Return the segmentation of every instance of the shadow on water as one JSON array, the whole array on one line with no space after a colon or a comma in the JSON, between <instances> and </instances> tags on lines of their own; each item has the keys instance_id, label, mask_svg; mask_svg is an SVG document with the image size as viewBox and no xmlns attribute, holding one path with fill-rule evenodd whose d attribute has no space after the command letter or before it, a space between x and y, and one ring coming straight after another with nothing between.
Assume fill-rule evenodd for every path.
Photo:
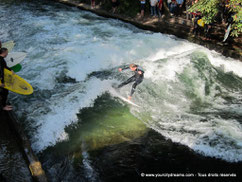
<instances>
[{"instance_id":1,"label":"shadow on water","mask_svg":"<svg viewBox=\"0 0 242 182\"><path fill-rule=\"evenodd\" d=\"M112 99L108 93L107 93L96 99L93 107L83 108L78 115L79 121L76 123L69 126L64 130L68 133L68 140L57 143L54 147L48 147L41 155L41 159L45 167L49 169L47 173L55 169L55 174L53 172L49 173L52 179L58 179L58 171L63 169L56 169L56 162L60 164L65 166L66 161L73 163L74 172L69 169L67 173L71 173L71 181L73 176L82 178L90 174L89 170L84 176L82 171L86 171L85 162L87 160L89 160L90 151L94 151L110 146L119 144L125 142L132 143L133 139L138 138L143 135L148 131L147 127L139 120L134 117L129 111L129 108L121 103ZM89 168L93 168L91 169L94 170L94 168L90 167L94 161L91 158ZM67 174L67 177L64 177L65 180L69 179ZM79 170L80 168L84 168L83 170ZM93 179L93 176L90 177Z\"/></svg>"},{"instance_id":2,"label":"shadow on water","mask_svg":"<svg viewBox=\"0 0 242 182\"><path fill-rule=\"evenodd\" d=\"M78 115L79 121L65 128L65 130L68 135L68 140L59 142L54 146L49 147L39 154L44 167L51 181L106 181L149 181L149 178L144 178L140 177L140 173L165 173L169 172L176 173L194 173L195 176L199 173L235 173L239 176L242 169L242 163L230 163L212 158L199 155L187 147L173 142L164 138L158 133L153 130L149 129L139 120L132 115L128 107L110 97L110 95L106 93L95 100L94 106L82 109ZM197 182L200 179L196 178Z\"/></svg>"},{"instance_id":3,"label":"shadow on water","mask_svg":"<svg viewBox=\"0 0 242 182\"><path fill-rule=\"evenodd\" d=\"M32 181L32 179L29 171L24 159L23 160L22 152L19 147L18 140L7 122L8 122L6 114L2 112L0 112L0 163L0 182L27 182Z\"/></svg>"}]
</instances>

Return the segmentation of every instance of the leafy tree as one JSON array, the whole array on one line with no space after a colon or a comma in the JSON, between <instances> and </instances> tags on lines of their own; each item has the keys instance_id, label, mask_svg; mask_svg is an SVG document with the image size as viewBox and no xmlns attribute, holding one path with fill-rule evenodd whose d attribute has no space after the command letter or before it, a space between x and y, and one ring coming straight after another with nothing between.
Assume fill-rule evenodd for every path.
<instances>
[{"instance_id":1,"label":"leafy tree","mask_svg":"<svg viewBox=\"0 0 242 182\"><path fill-rule=\"evenodd\" d=\"M208 23L212 23L216 21L215 19L218 14L221 10L221 4L224 3L225 3L226 8L232 13L233 13L233 22L231 35L235 37L237 37L241 34L242 30L242 13L241 0L198 0L197 2L193 4L191 8L188 10L191 12L201 12L203 16L203 21L208 24Z\"/></svg>"}]
</instances>

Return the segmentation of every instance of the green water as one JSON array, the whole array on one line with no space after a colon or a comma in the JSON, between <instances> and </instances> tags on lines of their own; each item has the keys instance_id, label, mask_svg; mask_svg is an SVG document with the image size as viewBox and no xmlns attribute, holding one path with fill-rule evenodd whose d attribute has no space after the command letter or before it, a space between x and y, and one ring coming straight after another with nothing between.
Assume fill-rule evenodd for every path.
<instances>
[{"instance_id":1,"label":"green water","mask_svg":"<svg viewBox=\"0 0 242 182\"><path fill-rule=\"evenodd\" d=\"M86 150L90 151L99 149L108 146L122 143L127 141L131 141L144 135L148 130L144 123L133 116L130 112L128 105L124 105L117 101L113 101L108 93L97 98L93 107L87 108L82 109L78 115L78 122L69 126L65 130L68 134L68 140L66 141L57 143L54 150L59 151L66 153L73 152L75 156L79 156L82 151L82 145L84 145Z\"/></svg>"}]
</instances>

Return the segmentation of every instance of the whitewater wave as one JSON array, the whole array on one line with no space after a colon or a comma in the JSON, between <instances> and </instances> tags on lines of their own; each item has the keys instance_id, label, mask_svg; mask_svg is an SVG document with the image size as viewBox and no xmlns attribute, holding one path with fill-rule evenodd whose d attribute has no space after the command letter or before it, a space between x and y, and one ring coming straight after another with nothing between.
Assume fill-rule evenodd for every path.
<instances>
[{"instance_id":1,"label":"whitewater wave","mask_svg":"<svg viewBox=\"0 0 242 182\"><path fill-rule=\"evenodd\" d=\"M68 135L65 131L65 127L78 121L77 115L83 108L93 106L96 98L109 91L113 83L120 83L131 75L128 71L121 75L116 69L120 66L135 62L145 69L145 81L138 87L133 100L143 106L141 109L130 107L131 112L150 127L171 140L187 146L204 155L220 158L231 162L242 161L242 142L241 113L240 108L241 103L242 63L236 60L225 57L215 52L187 41L170 36L141 30L116 20L105 19L89 13L70 8L66 9L45 5L35 11L31 10L33 7L25 5L20 9L18 4L6 8L0 4L0 11L6 16L0 17L2 24L0 31L2 40L14 39L17 43L14 51L28 51L28 56L23 63L23 70L19 73L34 86L35 92L31 97L12 95L12 101L16 105L18 115L26 125L25 129L28 130L35 150L40 151L62 140L68 140ZM124 96L130 92L130 86L120 89Z\"/></svg>"}]
</instances>

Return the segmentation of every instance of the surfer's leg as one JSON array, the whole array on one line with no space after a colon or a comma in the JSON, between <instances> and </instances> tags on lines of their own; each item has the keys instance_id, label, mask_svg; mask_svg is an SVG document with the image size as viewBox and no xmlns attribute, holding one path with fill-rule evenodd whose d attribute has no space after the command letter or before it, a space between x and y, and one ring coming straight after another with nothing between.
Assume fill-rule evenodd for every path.
<instances>
[{"instance_id":1,"label":"surfer's leg","mask_svg":"<svg viewBox=\"0 0 242 182\"><path fill-rule=\"evenodd\" d=\"M2 96L0 94L0 114L2 109L3 109L2 100Z\"/></svg>"},{"instance_id":2,"label":"surfer's leg","mask_svg":"<svg viewBox=\"0 0 242 182\"><path fill-rule=\"evenodd\" d=\"M3 102L4 100L3 105L4 106L8 105L7 104L7 102L9 91L7 89L3 89L4 91L4 95Z\"/></svg>"},{"instance_id":3,"label":"surfer's leg","mask_svg":"<svg viewBox=\"0 0 242 182\"><path fill-rule=\"evenodd\" d=\"M7 104L8 93L9 93L7 89L2 88L0 93L2 100L1 98L2 102L2 106L5 107Z\"/></svg>"},{"instance_id":4,"label":"surfer's leg","mask_svg":"<svg viewBox=\"0 0 242 182\"><path fill-rule=\"evenodd\" d=\"M12 110L12 106L11 105L7 105L7 100L9 92L7 89L2 89L0 94L1 96L1 106L3 110L7 111L11 111Z\"/></svg>"},{"instance_id":5,"label":"surfer's leg","mask_svg":"<svg viewBox=\"0 0 242 182\"><path fill-rule=\"evenodd\" d=\"M123 86L135 81L136 80L135 76L130 77L128 80L127 80L119 85L118 85L117 89L118 88L124 87Z\"/></svg>"},{"instance_id":6,"label":"surfer's leg","mask_svg":"<svg viewBox=\"0 0 242 182\"><path fill-rule=\"evenodd\" d=\"M137 86L138 85L143 81L143 77L139 77L141 78L138 78L132 86L132 87L130 96L131 98L134 93Z\"/></svg>"}]
</instances>

